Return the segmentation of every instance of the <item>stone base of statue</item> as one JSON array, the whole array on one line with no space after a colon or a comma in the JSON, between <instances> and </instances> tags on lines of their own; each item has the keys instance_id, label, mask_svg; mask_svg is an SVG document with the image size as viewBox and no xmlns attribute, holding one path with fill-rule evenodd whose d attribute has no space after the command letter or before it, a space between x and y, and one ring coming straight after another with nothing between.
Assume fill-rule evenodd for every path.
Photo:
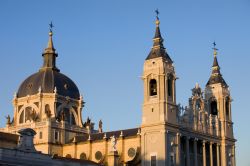
<instances>
[{"instance_id":1,"label":"stone base of statue","mask_svg":"<svg viewBox=\"0 0 250 166\"><path fill-rule=\"evenodd\" d=\"M117 151L110 151L108 155L108 166L118 166L118 162L119 156Z\"/></svg>"}]
</instances>

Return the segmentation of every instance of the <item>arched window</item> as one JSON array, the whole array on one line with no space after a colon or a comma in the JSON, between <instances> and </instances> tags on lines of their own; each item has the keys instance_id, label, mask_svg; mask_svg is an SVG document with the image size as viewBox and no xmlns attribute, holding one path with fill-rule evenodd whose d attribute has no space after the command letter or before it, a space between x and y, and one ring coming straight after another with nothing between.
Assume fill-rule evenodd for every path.
<instances>
[{"instance_id":1,"label":"arched window","mask_svg":"<svg viewBox=\"0 0 250 166\"><path fill-rule=\"evenodd\" d=\"M30 121L31 121L32 108L30 107L26 107L25 110L25 122Z\"/></svg>"},{"instance_id":2,"label":"arched window","mask_svg":"<svg viewBox=\"0 0 250 166\"><path fill-rule=\"evenodd\" d=\"M76 125L76 123L74 115L72 111L70 113L70 119L71 117L70 124L72 125Z\"/></svg>"},{"instance_id":3,"label":"arched window","mask_svg":"<svg viewBox=\"0 0 250 166\"><path fill-rule=\"evenodd\" d=\"M157 95L157 83L155 79L151 79L150 82L150 96L154 96Z\"/></svg>"},{"instance_id":4,"label":"arched window","mask_svg":"<svg viewBox=\"0 0 250 166\"><path fill-rule=\"evenodd\" d=\"M210 113L213 115L218 115L217 104L216 100L212 100L210 104Z\"/></svg>"},{"instance_id":5,"label":"arched window","mask_svg":"<svg viewBox=\"0 0 250 166\"><path fill-rule=\"evenodd\" d=\"M226 119L229 120L230 118L229 119L230 106L230 99L228 97L226 100L226 106L225 104L226 112Z\"/></svg>"},{"instance_id":6,"label":"arched window","mask_svg":"<svg viewBox=\"0 0 250 166\"><path fill-rule=\"evenodd\" d=\"M167 81L168 89L168 96L171 97L173 93L172 79L172 76L169 76Z\"/></svg>"},{"instance_id":7,"label":"arched window","mask_svg":"<svg viewBox=\"0 0 250 166\"><path fill-rule=\"evenodd\" d=\"M38 115L36 113L35 109L29 106L24 109L20 111L22 111L19 117L19 121L20 125L22 123L31 122L32 120L34 121L38 119Z\"/></svg>"},{"instance_id":8,"label":"arched window","mask_svg":"<svg viewBox=\"0 0 250 166\"><path fill-rule=\"evenodd\" d=\"M84 152L80 154L80 159L83 160L87 160L86 154Z\"/></svg>"},{"instance_id":9,"label":"arched window","mask_svg":"<svg viewBox=\"0 0 250 166\"><path fill-rule=\"evenodd\" d=\"M74 112L73 114L74 109L70 109L66 107L62 109L59 114L60 114L61 118L60 116L60 119L65 121L66 122L71 125L76 125L76 121L75 119Z\"/></svg>"},{"instance_id":10,"label":"arched window","mask_svg":"<svg viewBox=\"0 0 250 166\"><path fill-rule=\"evenodd\" d=\"M24 123L24 112L23 110L19 118L19 123L21 123L19 124Z\"/></svg>"}]
</instances>

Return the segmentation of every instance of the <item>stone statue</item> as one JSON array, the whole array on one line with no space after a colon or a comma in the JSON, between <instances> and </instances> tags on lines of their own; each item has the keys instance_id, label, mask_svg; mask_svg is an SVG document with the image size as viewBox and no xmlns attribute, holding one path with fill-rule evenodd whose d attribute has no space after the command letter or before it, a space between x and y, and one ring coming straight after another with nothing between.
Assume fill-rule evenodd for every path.
<instances>
[{"instance_id":1,"label":"stone statue","mask_svg":"<svg viewBox=\"0 0 250 166\"><path fill-rule=\"evenodd\" d=\"M10 114L9 116L8 114L6 118L7 120L6 124L9 124L7 125L11 124L10 118Z\"/></svg>"},{"instance_id":2,"label":"stone statue","mask_svg":"<svg viewBox=\"0 0 250 166\"><path fill-rule=\"evenodd\" d=\"M99 128L98 129L99 133L102 133L103 132L102 125L103 124L101 119L99 122Z\"/></svg>"},{"instance_id":3,"label":"stone statue","mask_svg":"<svg viewBox=\"0 0 250 166\"><path fill-rule=\"evenodd\" d=\"M111 150L112 152L116 152L117 150L116 146L117 142L117 141L114 135L111 137Z\"/></svg>"}]
</instances>

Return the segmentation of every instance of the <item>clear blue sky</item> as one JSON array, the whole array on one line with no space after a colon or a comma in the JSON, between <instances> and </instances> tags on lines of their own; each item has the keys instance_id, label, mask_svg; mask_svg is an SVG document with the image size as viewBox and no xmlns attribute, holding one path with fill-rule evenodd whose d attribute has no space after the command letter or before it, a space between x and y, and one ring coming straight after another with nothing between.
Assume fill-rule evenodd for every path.
<instances>
[{"instance_id":1,"label":"clear blue sky","mask_svg":"<svg viewBox=\"0 0 250 166\"><path fill-rule=\"evenodd\" d=\"M1 59L0 72L0 126L4 126L6 121L4 117L8 114L13 115L13 110L11 102L14 93L25 78L39 69L42 64L42 58L41 54L47 43L48 37L48 23L52 20L55 26L54 31L54 44L59 55L57 63L62 72L74 80L83 95L86 102L83 112L84 120L89 116L97 123L99 119L103 120L105 130L112 130L137 127L141 124L141 112L143 96L141 76L144 61L150 50L155 28L155 15L154 11L157 7L160 11L161 31L165 40L164 44L175 63L176 71L179 78L177 84L177 100L185 106L191 94L191 90L197 81L203 89L210 75L213 57L212 52L212 42L215 40L219 49L218 58L224 78L229 85L233 99L232 108L235 136L238 141L236 145L237 151L237 162L239 166L250 166L249 150L250 146L249 142L250 112L249 108L250 80L249 74L250 70L250 0L223 0L219 1L215 0L204 1L196 0L183 1L179 0L174 1L158 0L128 0L124 1L110 0L100 1L94 0L90 1L76 0L72 1L56 0L24 1L0 0L0 7L0 55Z\"/></svg>"}]
</instances>

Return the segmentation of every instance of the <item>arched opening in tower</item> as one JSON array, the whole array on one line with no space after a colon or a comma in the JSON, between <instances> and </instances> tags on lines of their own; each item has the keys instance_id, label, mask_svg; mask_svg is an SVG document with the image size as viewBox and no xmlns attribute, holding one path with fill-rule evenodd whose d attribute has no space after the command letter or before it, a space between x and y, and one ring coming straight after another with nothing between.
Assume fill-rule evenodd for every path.
<instances>
[{"instance_id":1,"label":"arched opening in tower","mask_svg":"<svg viewBox=\"0 0 250 166\"><path fill-rule=\"evenodd\" d=\"M157 83L155 79L151 79L150 82L150 96L154 96L157 95Z\"/></svg>"},{"instance_id":2,"label":"arched opening in tower","mask_svg":"<svg viewBox=\"0 0 250 166\"><path fill-rule=\"evenodd\" d=\"M218 115L217 104L218 103L214 100L212 101L211 102L210 106L211 110L210 110L212 115Z\"/></svg>"}]
</instances>

